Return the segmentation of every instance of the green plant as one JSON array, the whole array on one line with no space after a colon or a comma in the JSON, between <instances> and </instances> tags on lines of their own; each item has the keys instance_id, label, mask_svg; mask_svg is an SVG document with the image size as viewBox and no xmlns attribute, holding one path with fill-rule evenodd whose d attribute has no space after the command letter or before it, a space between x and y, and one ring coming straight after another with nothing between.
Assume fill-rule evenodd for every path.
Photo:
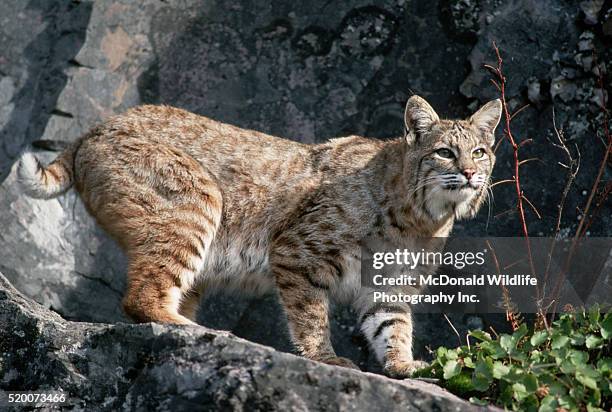
<instances>
[{"instance_id":1,"label":"green plant","mask_svg":"<svg viewBox=\"0 0 612 412\"><path fill-rule=\"evenodd\" d=\"M417 376L439 379L440 384L448 390L477 404L493 403L513 410L530 411L609 411L612 407L612 313L603 314L599 307L590 310L564 314L547 330L529 331L524 323L512 334L502 334L495 338L483 331L473 331L468 335L476 340L475 344L454 349L439 347L430 366L417 372Z\"/></svg>"}]
</instances>

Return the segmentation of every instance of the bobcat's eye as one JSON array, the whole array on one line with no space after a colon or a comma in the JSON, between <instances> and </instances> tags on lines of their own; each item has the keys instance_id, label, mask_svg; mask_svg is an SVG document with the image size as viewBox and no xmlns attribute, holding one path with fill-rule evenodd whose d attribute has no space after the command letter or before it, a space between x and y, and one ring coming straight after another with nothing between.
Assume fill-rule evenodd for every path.
<instances>
[{"instance_id":1,"label":"bobcat's eye","mask_svg":"<svg viewBox=\"0 0 612 412\"><path fill-rule=\"evenodd\" d=\"M454 158L454 153L450 150L445 148L441 148L436 151L436 154L441 157L446 159L450 159Z\"/></svg>"},{"instance_id":2,"label":"bobcat's eye","mask_svg":"<svg viewBox=\"0 0 612 412\"><path fill-rule=\"evenodd\" d=\"M485 154L485 150L481 148L480 149L476 149L476 150L472 152L472 156L474 159L478 159L482 158Z\"/></svg>"}]
</instances>

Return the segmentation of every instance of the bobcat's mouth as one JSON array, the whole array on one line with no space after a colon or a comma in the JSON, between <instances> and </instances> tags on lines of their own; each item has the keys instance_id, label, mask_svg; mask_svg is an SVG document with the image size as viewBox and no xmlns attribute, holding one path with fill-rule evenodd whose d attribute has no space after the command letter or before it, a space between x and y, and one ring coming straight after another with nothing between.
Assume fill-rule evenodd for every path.
<instances>
[{"instance_id":1,"label":"bobcat's mouth","mask_svg":"<svg viewBox=\"0 0 612 412\"><path fill-rule=\"evenodd\" d=\"M446 201L456 205L463 203L470 200L477 192L477 188L468 182L464 183L460 183L444 185L442 189L441 195Z\"/></svg>"},{"instance_id":2,"label":"bobcat's mouth","mask_svg":"<svg viewBox=\"0 0 612 412\"><path fill-rule=\"evenodd\" d=\"M452 184L445 186L445 189L451 191L457 191L470 189L474 190L477 188L473 186L468 182L467 182L463 184Z\"/></svg>"}]
</instances>

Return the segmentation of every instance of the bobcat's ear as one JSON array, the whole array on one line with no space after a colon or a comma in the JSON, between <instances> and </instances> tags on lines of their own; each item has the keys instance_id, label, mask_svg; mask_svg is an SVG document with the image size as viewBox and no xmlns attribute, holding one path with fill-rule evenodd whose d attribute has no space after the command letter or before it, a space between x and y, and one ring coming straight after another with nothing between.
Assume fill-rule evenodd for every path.
<instances>
[{"instance_id":1,"label":"bobcat's ear","mask_svg":"<svg viewBox=\"0 0 612 412\"><path fill-rule=\"evenodd\" d=\"M501 118L502 112L502 104L500 98L487 103L469 118L469 122L479 130L484 136L490 146L492 146L495 139L494 132Z\"/></svg>"},{"instance_id":2,"label":"bobcat's ear","mask_svg":"<svg viewBox=\"0 0 612 412\"><path fill-rule=\"evenodd\" d=\"M414 95L407 102L405 110L404 118L406 130L406 140L410 143L418 139L421 134L429 130L433 124L439 121L439 117L433 108L421 97Z\"/></svg>"}]
</instances>

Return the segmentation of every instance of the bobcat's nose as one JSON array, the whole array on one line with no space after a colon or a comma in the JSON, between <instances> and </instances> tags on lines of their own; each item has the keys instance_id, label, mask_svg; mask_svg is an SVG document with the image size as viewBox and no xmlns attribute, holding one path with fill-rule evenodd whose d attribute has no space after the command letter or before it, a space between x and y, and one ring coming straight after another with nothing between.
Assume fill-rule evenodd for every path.
<instances>
[{"instance_id":1,"label":"bobcat's nose","mask_svg":"<svg viewBox=\"0 0 612 412\"><path fill-rule=\"evenodd\" d=\"M475 169L471 168L467 168L462 171L462 174L466 177L468 181L470 181L472 177L475 173Z\"/></svg>"}]
</instances>

